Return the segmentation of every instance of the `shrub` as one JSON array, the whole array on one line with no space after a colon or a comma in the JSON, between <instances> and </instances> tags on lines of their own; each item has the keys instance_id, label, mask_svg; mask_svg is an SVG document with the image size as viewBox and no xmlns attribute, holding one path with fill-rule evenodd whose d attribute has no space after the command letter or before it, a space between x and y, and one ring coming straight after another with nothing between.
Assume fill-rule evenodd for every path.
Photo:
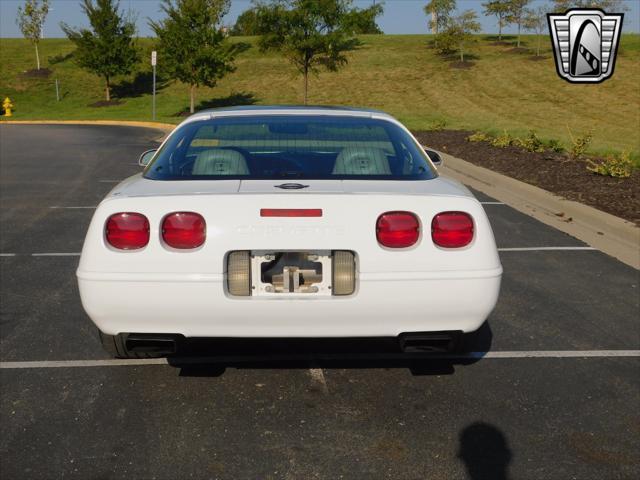
<instances>
[{"instance_id":1,"label":"shrub","mask_svg":"<svg viewBox=\"0 0 640 480\"><path fill-rule=\"evenodd\" d=\"M533 152L545 152L545 146L533 130L530 130L527 136L523 139L516 139L514 143L518 146L528 151Z\"/></svg>"},{"instance_id":2,"label":"shrub","mask_svg":"<svg viewBox=\"0 0 640 480\"><path fill-rule=\"evenodd\" d=\"M544 143L547 149L557 153L561 153L564 151L564 147L562 146L558 140L552 139L545 142Z\"/></svg>"},{"instance_id":3,"label":"shrub","mask_svg":"<svg viewBox=\"0 0 640 480\"><path fill-rule=\"evenodd\" d=\"M466 140L470 142L489 142L493 140L493 137L485 133L481 132L476 132L469 136L468 136Z\"/></svg>"},{"instance_id":4,"label":"shrub","mask_svg":"<svg viewBox=\"0 0 640 480\"><path fill-rule=\"evenodd\" d=\"M612 155L607 156L602 162L598 163L588 160L589 165L587 167L588 170L599 175L615 177L616 178L626 178L630 177L633 169L633 163L631 160L629 152L625 151L616 156Z\"/></svg>"},{"instance_id":5,"label":"shrub","mask_svg":"<svg viewBox=\"0 0 640 480\"><path fill-rule=\"evenodd\" d=\"M513 144L514 140L509 133L505 130L504 133L495 138L491 141L491 143L494 147L503 148L504 148Z\"/></svg>"},{"instance_id":6,"label":"shrub","mask_svg":"<svg viewBox=\"0 0 640 480\"><path fill-rule=\"evenodd\" d=\"M569 129L569 133L571 137L571 146L569 152L571 159L577 159L583 156L586 151L591 143L593 139L593 131L589 130L586 134L576 137L575 138Z\"/></svg>"},{"instance_id":7,"label":"shrub","mask_svg":"<svg viewBox=\"0 0 640 480\"><path fill-rule=\"evenodd\" d=\"M444 120L439 120L432 122L427 128L428 130L433 131L440 131L446 128L447 124L448 123Z\"/></svg>"}]
</instances>

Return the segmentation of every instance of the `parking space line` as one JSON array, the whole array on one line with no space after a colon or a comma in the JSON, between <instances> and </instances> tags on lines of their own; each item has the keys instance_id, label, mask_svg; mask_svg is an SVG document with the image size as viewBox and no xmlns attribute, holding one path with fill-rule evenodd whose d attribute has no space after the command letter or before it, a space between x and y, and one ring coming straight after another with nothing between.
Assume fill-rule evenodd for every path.
<instances>
[{"instance_id":1,"label":"parking space line","mask_svg":"<svg viewBox=\"0 0 640 480\"><path fill-rule=\"evenodd\" d=\"M598 249L592 247L574 246L567 246L563 247L527 247L505 248L498 248L498 251L503 252L514 252L537 251L593 251Z\"/></svg>"},{"instance_id":2,"label":"parking space line","mask_svg":"<svg viewBox=\"0 0 640 480\"><path fill-rule=\"evenodd\" d=\"M51 206L48 208L53 209L95 209L98 207L94 206Z\"/></svg>"},{"instance_id":3,"label":"parking space line","mask_svg":"<svg viewBox=\"0 0 640 480\"><path fill-rule=\"evenodd\" d=\"M31 256L34 257L67 257L67 256L71 257L80 256L81 254L82 253L78 253L72 252L74 253L32 253Z\"/></svg>"},{"instance_id":4,"label":"parking space line","mask_svg":"<svg viewBox=\"0 0 640 480\"><path fill-rule=\"evenodd\" d=\"M0 257L14 257L17 255L14 253L0 253Z\"/></svg>"},{"instance_id":5,"label":"parking space line","mask_svg":"<svg viewBox=\"0 0 640 480\"><path fill-rule=\"evenodd\" d=\"M328 393L328 388L324 374L322 368L313 368L308 370L311 377L313 383L318 384L324 393Z\"/></svg>"},{"instance_id":6,"label":"parking space line","mask_svg":"<svg viewBox=\"0 0 640 480\"><path fill-rule=\"evenodd\" d=\"M165 358L147 359L122 359L88 360L36 361L16 361L0 362L0 369L25 369L99 367L116 366L172 365L200 364L241 361L249 361L264 358L258 357L238 356L240 357L218 357L174 358L169 360ZM542 358L553 359L576 358L635 358L640 357L640 350L565 350L561 351L545 350L535 350L531 351L504 351L472 352L460 354L431 354L421 358L438 360L503 359L525 359ZM318 358L327 359L364 359L373 357L373 355L318 355ZM314 368L309 370L312 380L321 384L326 388L326 381L322 369ZM413 357L400 354L377 354L374 359L408 359Z\"/></svg>"},{"instance_id":7,"label":"parking space line","mask_svg":"<svg viewBox=\"0 0 640 480\"><path fill-rule=\"evenodd\" d=\"M505 205L505 203L496 201L487 201L483 202L479 202L483 205Z\"/></svg>"}]
</instances>

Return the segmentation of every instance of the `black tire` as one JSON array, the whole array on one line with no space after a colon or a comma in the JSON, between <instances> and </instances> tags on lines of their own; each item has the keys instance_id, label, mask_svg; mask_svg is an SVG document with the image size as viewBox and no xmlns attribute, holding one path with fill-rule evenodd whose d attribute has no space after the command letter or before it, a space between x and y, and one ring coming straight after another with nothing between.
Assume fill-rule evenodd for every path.
<instances>
[{"instance_id":1,"label":"black tire","mask_svg":"<svg viewBox=\"0 0 640 480\"><path fill-rule=\"evenodd\" d=\"M130 359L153 358L161 357L165 355L155 355L150 353L134 352L129 351L126 347L126 340L127 334L110 335L106 334L99 330L98 330L100 341L105 351L115 358Z\"/></svg>"}]
</instances>

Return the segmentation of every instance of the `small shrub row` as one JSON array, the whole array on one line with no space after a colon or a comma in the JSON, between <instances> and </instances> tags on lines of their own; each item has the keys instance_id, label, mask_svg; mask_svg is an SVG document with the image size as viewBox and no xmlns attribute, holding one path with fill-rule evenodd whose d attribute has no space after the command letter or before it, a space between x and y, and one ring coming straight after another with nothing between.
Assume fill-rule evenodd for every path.
<instances>
[{"instance_id":1,"label":"small shrub row","mask_svg":"<svg viewBox=\"0 0 640 480\"><path fill-rule=\"evenodd\" d=\"M516 146L531 152L543 152L548 149L557 152L562 152L563 149L558 140L550 140L546 142L540 139L534 131L530 130L526 137L522 138L512 137L505 129L503 133L495 137L489 134L482 132L477 132L467 137L467 141L474 142L488 142L493 146L499 148L504 148L510 146Z\"/></svg>"},{"instance_id":2,"label":"small shrub row","mask_svg":"<svg viewBox=\"0 0 640 480\"><path fill-rule=\"evenodd\" d=\"M617 178L627 178L631 176L633 169L633 163L628 152L625 151L617 155L610 155L600 162L597 163L591 160L587 160L588 163L587 170L599 175Z\"/></svg>"}]
</instances>

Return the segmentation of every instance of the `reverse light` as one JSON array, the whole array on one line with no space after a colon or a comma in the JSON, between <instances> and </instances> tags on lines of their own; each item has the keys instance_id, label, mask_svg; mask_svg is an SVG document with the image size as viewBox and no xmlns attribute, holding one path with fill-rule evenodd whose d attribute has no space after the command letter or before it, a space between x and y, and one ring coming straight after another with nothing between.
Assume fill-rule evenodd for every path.
<instances>
[{"instance_id":1,"label":"reverse light","mask_svg":"<svg viewBox=\"0 0 640 480\"><path fill-rule=\"evenodd\" d=\"M418 241L420 234L420 226L416 215L410 212L402 211L397 211L393 212L387 212L379 216L376 225L376 234L378 242L385 247L394 248L406 248L412 246Z\"/></svg>"},{"instance_id":2,"label":"reverse light","mask_svg":"<svg viewBox=\"0 0 640 480\"><path fill-rule=\"evenodd\" d=\"M469 214L462 212L443 212L438 214L433 218L431 226L432 236L433 242L437 245L444 248L460 248L469 245L473 239L474 235L474 227L472 218Z\"/></svg>"},{"instance_id":3,"label":"reverse light","mask_svg":"<svg viewBox=\"0 0 640 480\"><path fill-rule=\"evenodd\" d=\"M199 214L192 212L175 212L166 216L162 223L162 236L163 240L168 246L178 249L193 249L199 247L205 242L206 234L206 224L204 218Z\"/></svg>"},{"instance_id":4,"label":"reverse light","mask_svg":"<svg viewBox=\"0 0 640 480\"><path fill-rule=\"evenodd\" d=\"M130 212L122 212L111 215L108 219L105 226L105 236L107 241L112 247L123 250L134 250L144 248L149 242L150 231L148 219L142 214Z\"/></svg>"}]
</instances>

